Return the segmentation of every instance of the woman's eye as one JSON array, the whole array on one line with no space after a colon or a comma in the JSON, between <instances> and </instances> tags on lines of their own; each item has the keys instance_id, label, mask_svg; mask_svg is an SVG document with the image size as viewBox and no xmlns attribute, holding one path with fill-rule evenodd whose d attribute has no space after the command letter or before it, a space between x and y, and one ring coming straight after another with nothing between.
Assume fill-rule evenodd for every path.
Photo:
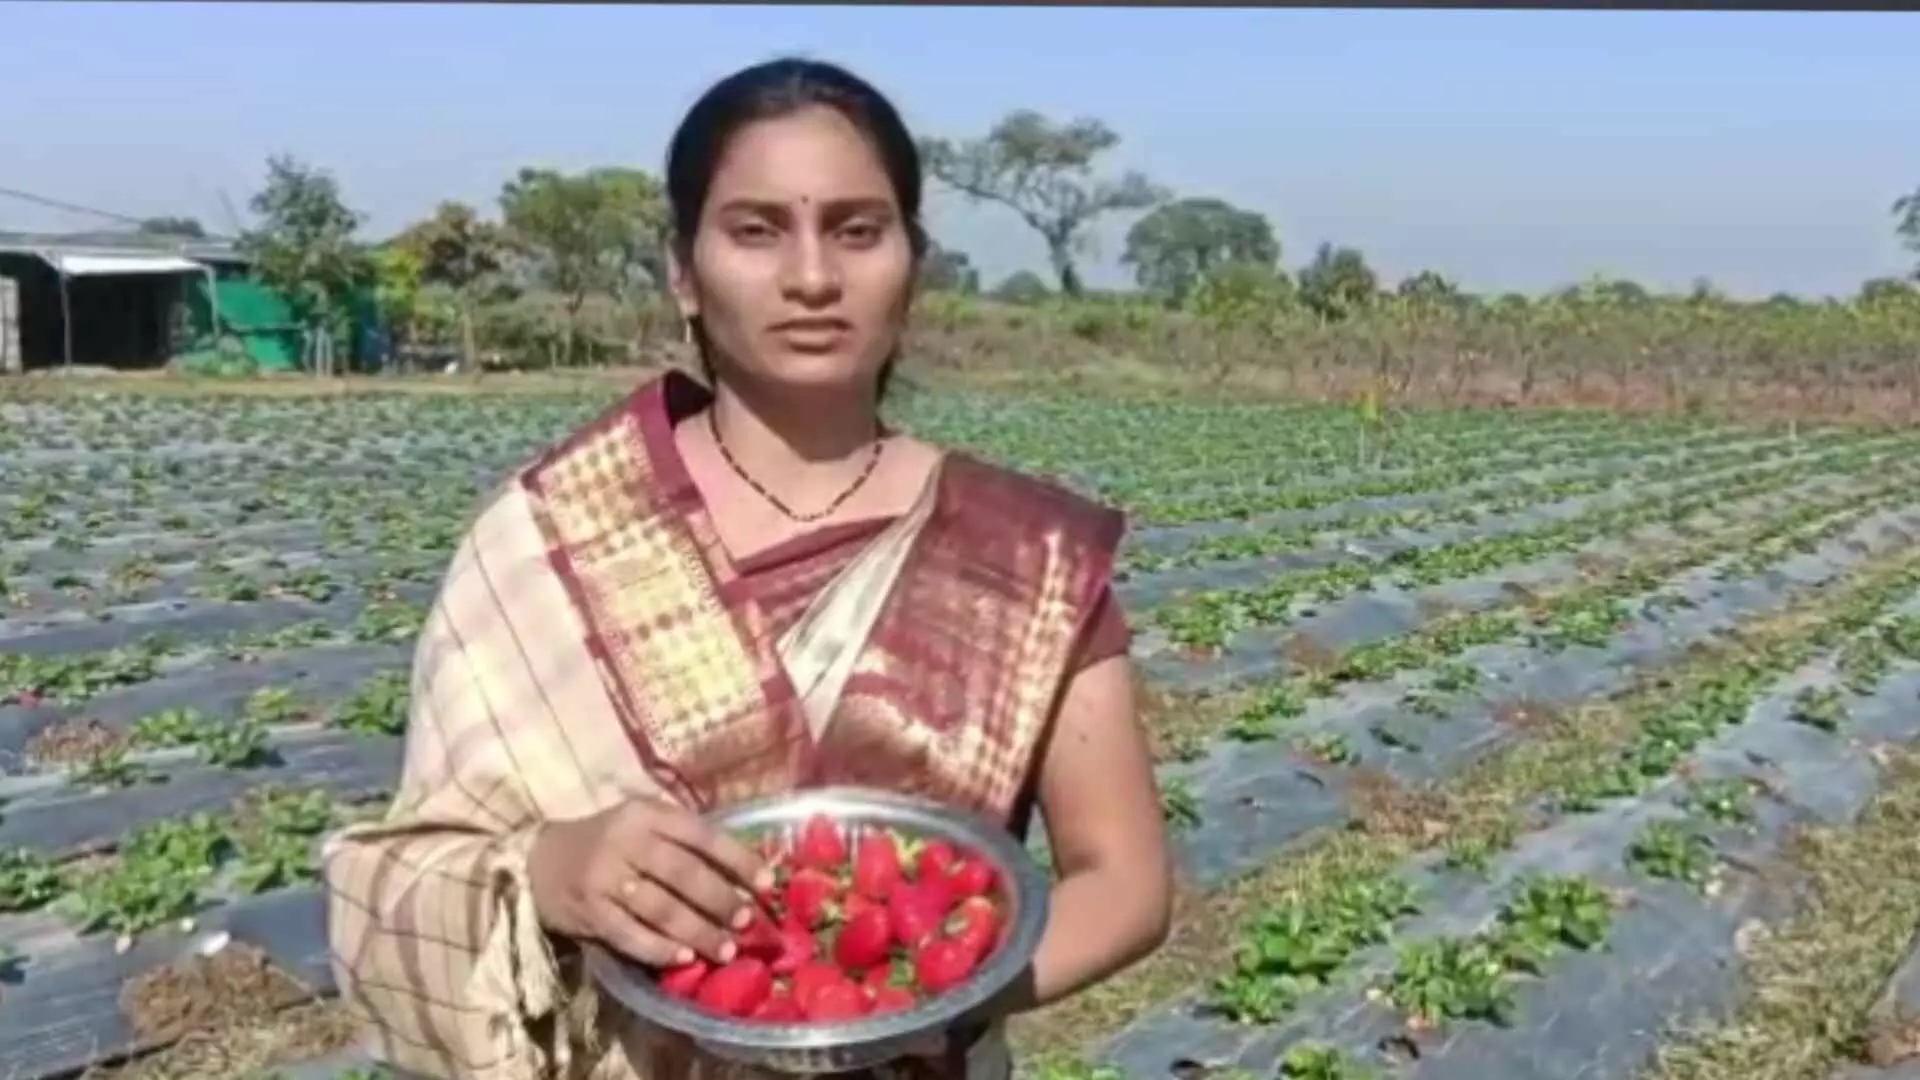
<instances>
[{"instance_id":1,"label":"woman's eye","mask_svg":"<svg viewBox=\"0 0 1920 1080\"><path fill-rule=\"evenodd\" d=\"M857 223L844 226L840 231L842 237L853 244L864 246L875 242L881 237L881 231L878 226L870 223Z\"/></svg>"},{"instance_id":2,"label":"woman's eye","mask_svg":"<svg viewBox=\"0 0 1920 1080\"><path fill-rule=\"evenodd\" d=\"M733 230L734 237L742 241L756 243L769 241L776 236L775 230L763 223L747 222L736 226Z\"/></svg>"}]
</instances>

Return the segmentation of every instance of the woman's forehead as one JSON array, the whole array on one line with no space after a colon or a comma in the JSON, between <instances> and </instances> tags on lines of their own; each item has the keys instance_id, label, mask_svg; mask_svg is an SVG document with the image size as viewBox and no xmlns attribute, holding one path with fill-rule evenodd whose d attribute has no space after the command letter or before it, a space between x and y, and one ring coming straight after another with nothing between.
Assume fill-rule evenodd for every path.
<instances>
[{"instance_id":1,"label":"woman's forehead","mask_svg":"<svg viewBox=\"0 0 1920 1080\"><path fill-rule=\"evenodd\" d=\"M805 205L882 198L891 201L892 193L885 169L871 141L843 115L831 108L815 107L787 116L755 122L734 134L714 176L711 194L715 203L744 199Z\"/></svg>"}]
</instances>

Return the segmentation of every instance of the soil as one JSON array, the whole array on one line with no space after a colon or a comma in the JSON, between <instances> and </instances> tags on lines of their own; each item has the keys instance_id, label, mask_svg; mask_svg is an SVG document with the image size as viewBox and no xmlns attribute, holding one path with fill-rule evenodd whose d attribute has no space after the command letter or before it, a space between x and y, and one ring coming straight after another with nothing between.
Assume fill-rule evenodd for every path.
<instances>
[{"instance_id":1,"label":"soil","mask_svg":"<svg viewBox=\"0 0 1920 1080\"><path fill-rule=\"evenodd\" d=\"M1288 635L1280 644L1280 653L1291 666L1310 674L1323 674L1337 669L1342 659L1340 652L1306 634L1297 632Z\"/></svg>"},{"instance_id":2,"label":"soil","mask_svg":"<svg viewBox=\"0 0 1920 1080\"><path fill-rule=\"evenodd\" d=\"M314 995L308 988L271 964L264 953L249 946L230 945L209 957L196 957L180 964L143 973L126 983L120 998L121 1008L143 1040L159 1043L173 1043L188 1033L260 1020L278 1011L311 999Z\"/></svg>"},{"instance_id":3,"label":"soil","mask_svg":"<svg viewBox=\"0 0 1920 1080\"><path fill-rule=\"evenodd\" d=\"M1880 1025L1869 1033L1866 1048L1866 1059L1876 1067L1888 1068L1920 1057L1920 1017L1906 1017L1896 1022Z\"/></svg>"},{"instance_id":4,"label":"soil","mask_svg":"<svg viewBox=\"0 0 1920 1080\"><path fill-rule=\"evenodd\" d=\"M1560 717L1559 711L1550 706L1530 700L1522 700L1498 703L1493 710L1493 718L1500 726L1523 732L1535 731L1552 726Z\"/></svg>"},{"instance_id":5,"label":"soil","mask_svg":"<svg viewBox=\"0 0 1920 1080\"><path fill-rule=\"evenodd\" d=\"M1354 822L1362 831L1372 834L1404 837L1425 844L1434 843L1446 835L1448 814L1443 797L1436 793L1412 791L1389 775L1374 769L1362 768L1357 770L1353 779L1351 795Z\"/></svg>"},{"instance_id":6,"label":"soil","mask_svg":"<svg viewBox=\"0 0 1920 1080\"><path fill-rule=\"evenodd\" d=\"M26 756L34 763L46 765L76 765L125 747L129 742L125 735L106 726L96 719L59 720L34 736L26 745Z\"/></svg>"}]
</instances>

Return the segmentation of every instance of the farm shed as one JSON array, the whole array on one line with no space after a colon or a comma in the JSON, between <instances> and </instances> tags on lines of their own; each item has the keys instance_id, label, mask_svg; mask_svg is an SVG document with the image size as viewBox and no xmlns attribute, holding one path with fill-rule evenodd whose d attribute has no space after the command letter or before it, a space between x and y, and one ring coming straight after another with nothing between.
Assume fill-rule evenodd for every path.
<instances>
[{"instance_id":1,"label":"farm shed","mask_svg":"<svg viewBox=\"0 0 1920 1080\"><path fill-rule=\"evenodd\" d=\"M262 371L296 371L302 368L304 336L284 295L247 278L201 278L192 282L187 293L187 315L193 341L210 342L231 338Z\"/></svg>"},{"instance_id":2,"label":"farm shed","mask_svg":"<svg viewBox=\"0 0 1920 1080\"><path fill-rule=\"evenodd\" d=\"M190 315L193 288L218 291L220 279L245 270L244 260L223 245L139 242L80 244L23 234L0 234L0 277L10 281L13 299L6 334L17 369L30 370L77 365L129 368L162 367L185 347L193 332Z\"/></svg>"}]
</instances>

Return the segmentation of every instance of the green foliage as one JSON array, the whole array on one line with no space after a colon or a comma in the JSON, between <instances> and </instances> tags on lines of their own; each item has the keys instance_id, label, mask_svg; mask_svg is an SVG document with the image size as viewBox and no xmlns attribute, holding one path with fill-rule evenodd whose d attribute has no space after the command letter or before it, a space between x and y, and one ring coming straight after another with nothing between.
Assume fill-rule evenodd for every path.
<instances>
[{"instance_id":1,"label":"green foliage","mask_svg":"<svg viewBox=\"0 0 1920 1080\"><path fill-rule=\"evenodd\" d=\"M1186 309L1212 326L1251 328L1268 326L1275 316L1281 315L1296 304L1296 287L1284 272L1271 266L1238 261L1222 266L1203 276L1184 297Z\"/></svg>"},{"instance_id":2,"label":"green foliage","mask_svg":"<svg viewBox=\"0 0 1920 1080\"><path fill-rule=\"evenodd\" d=\"M664 287L667 212L662 185L650 174L627 168L598 168L575 174L527 167L504 186L499 199L508 238L522 258L525 274L559 295L566 317L561 360L572 361L580 312L590 294L601 293L631 300L647 289Z\"/></svg>"},{"instance_id":3,"label":"green foliage","mask_svg":"<svg viewBox=\"0 0 1920 1080\"><path fill-rule=\"evenodd\" d=\"M1317 249L1311 262L1299 272L1297 279L1298 294L1302 304L1322 318L1333 320L1345 318L1360 312L1373 303L1379 291L1377 277L1357 249L1322 243Z\"/></svg>"},{"instance_id":4,"label":"green foliage","mask_svg":"<svg viewBox=\"0 0 1920 1080\"><path fill-rule=\"evenodd\" d=\"M1234 267L1271 272L1280 258L1280 245L1268 220L1257 212L1240 209L1216 198L1186 198L1159 206L1136 222L1128 232L1122 263L1133 269L1139 287L1178 304L1208 276Z\"/></svg>"},{"instance_id":5,"label":"green foliage","mask_svg":"<svg viewBox=\"0 0 1920 1080\"><path fill-rule=\"evenodd\" d=\"M1021 270L1013 273L996 285L991 293L993 298L1009 303L1027 305L1037 304L1048 298L1052 292L1044 280L1031 271Z\"/></svg>"},{"instance_id":6,"label":"green foliage","mask_svg":"<svg viewBox=\"0 0 1920 1080\"><path fill-rule=\"evenodd\" d=\"M238 247L253 259L255 272L263 283L286 295L298 322L309 327L327 326L337 334L344 334L349 318L351 293L371 282L373 268L366 249L355 237L363 219L343 202L337 181L330 173L284 155L269 159L267 184L249 203L261 222L241 235Z\"/></svg>"}]
</instances>

